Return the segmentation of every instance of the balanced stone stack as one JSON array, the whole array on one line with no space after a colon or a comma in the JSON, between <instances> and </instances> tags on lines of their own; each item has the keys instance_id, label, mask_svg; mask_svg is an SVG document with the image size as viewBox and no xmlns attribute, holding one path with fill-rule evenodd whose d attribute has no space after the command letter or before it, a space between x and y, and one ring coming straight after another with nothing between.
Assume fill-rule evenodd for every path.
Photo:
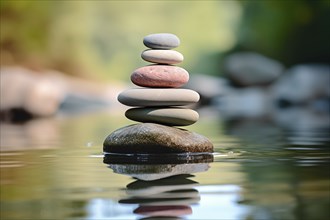
<instances>
[{"instance_id":1,"label":"balanced stone stack","mask_svg":"<svg viewBox=\"0 0 330 220\"><path fill-rule=\"evenodd\" d=\"M189 81L189 73L184 69L174 65L183 62L183 55L173 49L179 46L180 42L179 38L173 34L165 33L147 35L143 41L144 45L150 49L143 51L141 55L142 59L153 64L136 69L131 75L131 81L142 88L129 89L119 94L118 101L125 105L133 107L129 109L125 112L125 116L131 120L144 123L129 126L119 129L108 136L104 143L104 151L118 153L153 153L186 152L209 152L213 150L213 146L208 139L198 134L174 127L172 126L185 126L193 124L198 120L199 116L197 112L184 106L199 102L199 94L193 90L180 88Z\"/></svg>"},{"instance_id":2,"label":"balanced stone stack","mask_svg":"<svg viewBox=\"0 0 330 220\"><path fill-rule=\"evenodd\" d=\"M178 88L187 83L189 79L189 73L184 69L170 64L178 64L183 61L183 55L172 49L180 45L180 41L174 34L153 34L145 37L143 43L151 49L143 51L141 57L146 61L157 64L142 67L135 70L131 75L131 80L135 85L147 88L130 89L123 92L119 95L118 100L123 104L130 106L139 107L129 109L125 114L127 118L135 121L144 122L151 122L173 126L184 126L192 124L198 120L199 116L197 112L190 109L175 107L173 106L181 106L198 102L199 98L199 94L192 90Z\"/></svg>"}]
</instances>

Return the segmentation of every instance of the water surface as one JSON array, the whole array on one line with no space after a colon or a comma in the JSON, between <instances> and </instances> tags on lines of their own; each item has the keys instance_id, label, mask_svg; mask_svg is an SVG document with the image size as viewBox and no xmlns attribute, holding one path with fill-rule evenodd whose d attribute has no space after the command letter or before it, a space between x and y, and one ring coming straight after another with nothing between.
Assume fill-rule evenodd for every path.
<instances>
[{"instance_id":1,"label":"water surface","mask_svg":"<svg viewBox=\"0 0 330 220\"><path fill-rule=\"evenodd\" d=\"M297 219L328 219L330 203L330 176L329 132L328 128L286 127L262 119L226 121L218 114L201 114L200 120L196 124L186 128L208 137L215 145L214 161L207 163L208 168L195 173L174 176L167 179L147 182L134 179L128 175L118 174L103 163L102 144L105 137L114 130L133 123L123 117L122 112L114 113L103 113L33 120L22 124L11 124L1 123L1 161L0 165L1 177L1 219L150 219L153 214L172 216L166 219L213 219L226 220L237 219L256 220L277 219L282 220ZM146 214L150 206L157 207L159 212L152 211Z\"/></svg>"}]
</instances>

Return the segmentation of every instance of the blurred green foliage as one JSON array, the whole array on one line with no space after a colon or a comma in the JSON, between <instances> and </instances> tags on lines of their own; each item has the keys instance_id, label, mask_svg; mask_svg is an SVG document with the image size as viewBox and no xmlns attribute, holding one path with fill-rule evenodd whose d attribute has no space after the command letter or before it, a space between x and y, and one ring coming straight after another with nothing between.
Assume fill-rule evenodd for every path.
<instances>
[{"instance_id":1,"label":"blurred green foliage","mask_svg":"<svg viewBox=\"0 0 330 220\"><path fill-rule=\"evenodd\" d=\"M245 50L258 52L282 62L288 66L299 63L310 62L329 62L330 45L329 40L330 0L320 0L312 1L308 0L292 1L277 0L257 1L126 1L54 1L0 0L1 34L0 38L1 64L17 64L58 69L66 73L84 77L105 80L129 80L129 76L134 69L147 64L140 57L140 53L146 48L142 43L143 37L151 33L168 32L178 35L181 40L181 45L176 49L184 55L185 59L181 66L185 68L191 73L197 73L221 75L221 62L226 54L231 52Z\"/></svg>"},{"instance_id":2,"label":"blurred green foliage","mask_svg":"<svg viewBox=\"0 0 330 220\"><path fill-rule=\"evenodd\" d=\"M143 37L151 33L168 32L178 35L181 40L181 45L177 49L185 56L185 61L181 66L192 72L199 71L207 72L215 69L210 65L197 65L199 58L210 53L228 50L235 45L235 35L234 31L239 21L240 7L238 3L233 1L1 1L1 50L9 53L11 60L22 62L28 57L36 58L33 60L68 73L101 79L117 79L128 80L131 72L136 68L148 64L140 58L140 54L146 47L142 44ZM10 60L7 55L3 60Z\"/></svg>"},{"instance_id":3,"label":"blurred green foliage","mask_svg":"<svg viewBox=\"0 0 330 220\"><path fill-rule=\"evenodd\" d=\"M278 60L289 66L296 64L313 62L320 63L329 63L330 59L330 0L305 0L293 1L295 0L285 1L270 0L268 1L242 1L243 11L242 21L238 33L238 43L235 50L244 50L255 51Z\"/></svg>"}]
</instances>

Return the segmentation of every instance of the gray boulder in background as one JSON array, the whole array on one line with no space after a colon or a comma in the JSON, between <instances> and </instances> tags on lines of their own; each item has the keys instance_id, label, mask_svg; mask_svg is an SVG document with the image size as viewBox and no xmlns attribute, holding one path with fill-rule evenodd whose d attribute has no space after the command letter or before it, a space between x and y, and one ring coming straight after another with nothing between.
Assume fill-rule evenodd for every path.
<instances>
[{"instance_id":1,"label":"gray boulder in background","mask_svg":"<svg viewBox=\"0 0 330 220\"><path fill-rule=\"evenodd\" d=\"M206 104L206 105L211 103L210 102L214 97L218 97L223 95L226 94L229 87L229 82L227 79L220 77L216 76L212 76L204 74L192 74L188 82L184 87L190 89L191 89L199 93L200 97L200 99L199 103L203 105Z\"/></svg>"},{"instance_id":2,"label":"gray boulder in background","mask_svg":"<svg viewBox=\"0 0 330 220\"><path fill-rule=\"evenodd\" d=\"M251 52L239 52L227 56L224 60L224 70L228 77L230 79L236 84L242 86L248 86L263 85L268 84L276 80L282 74L284 70L284 66L279 62L257 53Z\"/></svg>"},{"instance_id":3,"label":"gray boulder in background","mask_svg":"<svg viewBox=\"0 0 330 220\"><path fill-rule=\"evenodd\" d=\"M221 113L221 115L227 118L235 118L258 117L262 117L266 115L270 112L270 102L269 104L270 98L267 90L262 88L251 87L253 88L235 88L231 87L233 88L228 88L226 93L222 96L214 97L212 103Z\"/></svg>"},{"instance_id":4,"label":"gray boulder in background","mask_svg":"<svg viewBox=\"0 0 330 220\"><path fill-rule=\"evenodd\" d=\"M273 98L276 102L281 101L288 102L292 104L305 104L313 100L322 99L328 99L330 96L330 66L326 65L316 64L306 64L294 66L286 71L283 75L271 88Z\"/></svg>"}]
</instances>

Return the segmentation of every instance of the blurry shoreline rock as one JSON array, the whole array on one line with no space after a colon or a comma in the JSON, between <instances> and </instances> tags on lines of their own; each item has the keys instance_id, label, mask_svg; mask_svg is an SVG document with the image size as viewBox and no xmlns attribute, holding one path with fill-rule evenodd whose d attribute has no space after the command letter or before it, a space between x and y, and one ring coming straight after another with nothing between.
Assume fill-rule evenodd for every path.
<instances>
[{"instance_id":1,"label":"blurry shoreline rock","mask_svg":"<svg viewBox=\"0 0 330 220\"><path fill-rule=\"evenodd\" d=\"M288 136L285 141L293 145L308 145L313 146L329 143L330 115L330 68L329 64L323 63L301 63L282 70L282 73L277 76L277 78L265 84L239 84L230 77L228 72L224 72L222 77L218 76L209 76L204 74L192 75L189 82L185 87L196 90L200 95L201 99L199 103L200 110L205 109L204 111L210 109L223 121L227 131L231 135L256 143L262 142L272 144L278 141L273 139L274 132L278 132ZM250 71L244 71L246 63L246 69L251 69L251 64L246 62L240 52L238 56L233 56L242 58L235 61L242 71L241 74L248 74L244 78L256 77L256 75Z\"/></svg>"},{"instance_id":2,"label":"blurry shoreline rock","mask_svg":"<svg viewBox=\"0 0 330 220\"><path fill-rule=\"evenodd\" d=\"M284 70L284 66L279 62L257 53L251 52L238 52L230 55L225 58L224 63L224 70L228 75L229 79L230 79L236 84L240 86L246 86L267 85L271 83L281 76Z\"/></svg>"},{"instance_id":3,"label":"blurry shoreline rock","mask_svg":"<svg viewBox=\"0 0 330 220\"><path fill-rule=\"evenodd\" d=\"M195 74L191 76L189 82L183 87L193 89L197 92L198 92L200 96L200 101L199 99L198 105L208 105L212 104L212 98L222 96L226 93L230 83L229 80L222 77L214 76L203 74Z\"/></svg>"},{"instance_id":4,"label":"blurry shoreline rock","mask_svg":"<svg viewBox=\"0 0 330 220\"><path fill-rule=\"evenodd\" d=\"M267 88L254 87L240 88L228 87L226 91L223 96L215 97L213 98L212 102L225 118L246 118L263 116L267 117L270 112L271 114L272 108L272 103L271 99L270 94Z\"/></svg>"},{"instance_id":5,"label":"blurry shoreline rock","mask_svg":"<svg viewBox=\"0 0 330 220\"><path fill-rule=\"evenodd\" d=\"M201 99L199 103L202 107L206 105L216 110L223 119L228 122L235 122L247 120L261 120L273 123L278 126L284 129L311 131L317 129L330 129L330 65L323 63L304 63L295 65L285 69L283 65L278 62L255 53L245 52L240 52L229 55L224 61L224 76L220 77L197 74L192 75L186 88L196 90L200 95Z\"/></svg>"},{"instance_id":6,"label":"blurry shoreline rock","mask_svg":"<svg viewBox=\"0 0 330 220\"><path fill-rule=\"evenodd\" d=\"M2 121L24 121L36 117L45 117L52 116L59 113L63 115L80 113L84 111L93 110L104 108L110 105L114 105L116 102L110 100L115 100L117 95L124 86L116 85L111 85L102 84L68 76L63 73L53 70L48 70L41 72L34 71L20 66L7 66L0 69L0 87L1 91L0 96L0 117Z\"/></svg>"},{"instance_id":7,"label":"blurry shoreline rock","mask_svg":"<svg viewBox=\"0 0 330 220\"><path fill-rule=\"evenodd\" d=\"M279 104L290 103L293 105L307 103L314 100L321 99L330 99L330 66L326 65L316 64L303 64L294 66L286 71L285 75L273 84L271 88L273 97L275 101L280 102Z\"/></svg>"},{"instance_id":8,"label":"blurry shoreline rock","mask_svg":"<svg viewBox=\"0 0 330 220\"><path fill-rule=\"evenodd\" d=\"M226 118L231 118L260 117L258 116L272 117L273 111L277 112L278 109L290 107L302 107L317 111L325 112L329 111L330 101L330 66L326 64L309 63L296 65L286 69L282 64L277 61L254 52L236 52L224 58L223 72L224 76L211 76L203 74L193 74L185 87L189 89L195 89L201 96L199 104L204 105L210 105L220 110L221 114Z\"/></svg>"}]
</instances>

